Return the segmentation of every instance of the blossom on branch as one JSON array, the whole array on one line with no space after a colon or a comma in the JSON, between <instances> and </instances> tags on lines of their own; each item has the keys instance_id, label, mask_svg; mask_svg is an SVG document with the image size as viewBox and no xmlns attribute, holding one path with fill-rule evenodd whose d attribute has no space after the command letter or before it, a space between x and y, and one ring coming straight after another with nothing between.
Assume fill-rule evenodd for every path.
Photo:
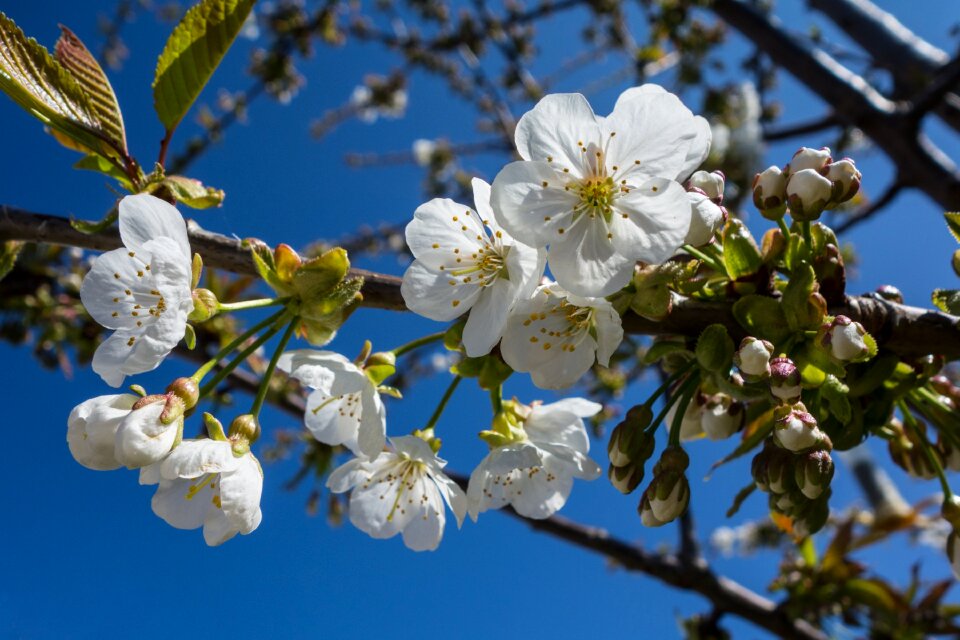
<instances>
[{"instance_id":1,"label":"blossom on branch","mask_svg":"<svg viewBox=\"0 0 960 640\"><path fill-rule=\"evenodd\" d=\"M82 283L80 297L85 308L96 321L114 333L98 347L91 366L110 386L119 387L126 376L150 371L156 368L185 335L188 314L193 310L191 252L184 220L173 206L151 195L142 194L124 197L119 203L119 230L124 246L98 256Z\"/></svg>"},{"instance_id":2,"label":"blossom on branch","mask_svg":"<svg viewBox=\"0 0 960 640\"><path fill-rule=\"evenodd\" d=\"M679 180L685 180L709 154L711 135L707 120L693 115L676 96L655 85L649 84L623 92L609 117L597 117L585 97L579 94L549 94L521 118L516 129L516 146L523 160L509 164L494 178L491 202L498 221L514 238L536 247L548 247L548 260L553 277L566 289L581 296L605 296L617 291L629 283L635 262L660 263L672 256L684 242L691 226L691 204Z\"/></svg>"},{"instance_id":3,"label":"blossom on branch","mask_svg":"<svg viewBox=\"0 0 960 640\"><path fill-rule=\"evenodd\" d=\"M401 290L405 303L415 313L434 320L447 321L470 312L463 334L463 344L469 358L486 355L500 339L509 314L518 302L529 298L543 273L545 260L544 252L517 242L497 224L490 206L490 185L477 178L472 181L476 211L447 199L434 199L418 208L412 221L406 227L407 244L416 259L404 274Z\"/></svg>"}]
</instances>

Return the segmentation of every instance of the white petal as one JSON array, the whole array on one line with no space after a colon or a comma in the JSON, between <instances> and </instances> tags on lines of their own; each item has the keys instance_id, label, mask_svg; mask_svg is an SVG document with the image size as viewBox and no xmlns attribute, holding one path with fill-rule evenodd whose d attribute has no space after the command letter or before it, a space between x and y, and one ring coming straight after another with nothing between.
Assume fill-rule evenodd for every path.
<instances>
[{"instance_id":1,"label":"white petal","mask_svg":"<svg viewBox=\"0 0 960 640\"><path fill-rule=\"evenodd\" d=\"M576 478L587 480L593 480L600 476L602 471L598 464L583 452L564 445L556 444L542 444L545 460L550 460L554 466L567 468L566 472Z\"/></svg>"},{"instance_id":2,"label":"white petal","mask_svg":"<svg viewBox=\"0 0 960 640\"><path fill-rule=\"evenodd\" d=\"M158 462L140 468L138 481L140 485L155 485L161 482L162 478L160 470L162 462Z\"/></svg>"},{"instance_id":3,"label":"white petal","mask_svg":"<svg viewBox=\"0 0 960 640\"><path fill-rule=\"evenodd\" d=\"M222 510L234 527L238 529L241 534L247 534L253 531L259 524L261 519L260 504L263 486L263 476L261 466L253 454L249 453L238 459L239 463L234 471L221 474L220 481L220 490Z\"/></svg>"},{"instance_id":4,"label":"white petal","mask_svg":"<svg viewBox=\"0 0 960 640\"><path fill-rule=\"evenodd\" d=\"M203 523L203 534L205 542L209 546L218 546L234 537L239 531L225 514L219 509L214 508L207 511L205 519Z\"/></svg>"},{"instance_id":5,"label":"white petal","mask_svg":"<svg viewBox=\"0 0 960 640\"><path fill-rule=\"evenodd\" d=\"M306 426L318 441L332 445L344 445L358 454L358 434L362 411L360 391L342 396L329 396L317 390L308 397L304 420Z\"/></svg>"},{"instance_id":6,"label":"white petal","mask_svg":"<svg viewBox=\"0 0 960 640\"><path fill-rule=\"evenodd\" d=\"M410 516L403 528L403 540L405 545L412 550L417 551L435 550L441 541L445 524L445 510L437 487L431 482L422 479L415 483L408 496L403 496L401 501L406 504L400 507L400 511L407 510Z\"/></svg>"},{"instance_id":7,"label":"white petal","mask_svg":"<svg viewBox=\"0 0 960 640\"><path fill-rule=\"evenodd\" d=\"M572 231L566 234L562 241L553 243L548 250L547 258L551 271L559 284L572 293L584 296L605 296L617 292L629 283L632 277L636 260L617 252L608 235L607 226L599 219L582 218Z\"/></svg>"},{"instance_id":8,"label":"white petal","mask_svg":"<svg viewBox=\"0 0 960 640\"><path fill-rule=\"evenodd\" d=\"M468 357L478 357L486 355L500 339L510 311L513 307L516 299L516 287L510 282L498 278L491 286L483 287L471 311L462 335L462 341Z\"/></svg>"},{"instance_id":9,"label":"white petal","mask_svg":"<svg viewBox=\"0 0 960 640\"><path fill-rule=\"evenodd\" d=\"M548 460L535 474L520 472L514 484L511 488L510 501L515 510L522 516L534 519L544 519L551 516L565 504L573 485L573 477L562 468Z\"/></svg>"},{"instance_id":10,"label":"white petal","mask_svg":"<svg viewBox=\"0 0 960 640\"><path fill-rule=\"evenodd\" d=\"M686 192L680 184L671 180L651 179L617 198L616 206L620 213L628 215L628 220L614 214L613 240L618 249L633 258L651 264L660 264L672 256L683 243L690 227L691 211Z\"/></svg>"},{"instance_id":11,"label":"white petal","mask_svg":"<svg viewBox=\"0 0 960 640\"><path fill-rule=\"evenodd\" d=\"M459 249L461 254L470 254L476 247L480 247L486 234L478 215L468 207L457 203L452 200L436 198L422 205L415 211L414 218L406 227L405 234L407 244L416 259L432 270L453 264L458 256L453 250Z\"/></svg>"},{"instance_id":12,"label":"white petal","mask_svg":"<svg viewBox=\"0 0 960 640\"><path fill-rule=\"evenodd\" d=\"M676 178L680 182L684 181L705 162L710 153L712 141L713 132L709 122L704 118L700 116L695 116L694 123L695 136L691 142L684 161L684 164Z\"/></svg>"},{"instance_id":13,"label":"white petal","mask_svg":"<svg viewBox=\"0 0 960 640\"><path fill-rule=\"evenodd\" d=\"M568 398L555 403L539 406L534 406L529 417L524 424L524 429L530 439L537 444L548 443L562 444L578 451L589 452L589 440L582 417L592 416L602 410L602 405L579 398Z\"/></svg>"},{"instance_id":14,"label":"white petal","mask_svg":"<svg viewBox=\"0 0 960 640\"><path fill-rule=\"evenodd\" d=\"M546 261L546 252L543 248L537 249L516 241L506 247L506 262L509 280L517 286L516 296L518 301L529 299L539 284L544 272Z\"/></svg>"},{"instance_id":15,"label":"white petal","mask_svg":"<svg viewBox=\"0 0 960 640\"><path fill-rule=\"evenodd\" d=\"M691 216L690 225L684 242L698 248L710 242L723 220L723 210L702 193L691 192L687 194L691 209Z\"/></svg>"},{"instance_id":16,"label":"white petal","mask_svg":"<svg viewBox=\"0 0 960 640\"><path fill-rule=\"evenodd\" d=\"M454 513L457 521L458 528L460 528L466 515L468 506L467 497L462 488L445 474L441 473L436 473L431 475L441 495L447 504Z\"/></svg>"},{"instance_id":17,"label":"white petal","mask_svg":"<svg viewBox=\"0 0 960 640\"><path fill-rule=\"evenodd\" d=\"M450 276L441 271L433 271L416 259L404 274L401 286L401 293L407 307L421 316L438 321L448 321L460 316L471 308L480 294L482 288L476 283L463 284L460 280Z\"/></svg>"},{"instance_id":18,"label":"white petal","mask_svg":"<svg viewBox=\"0 0 960 640\"><path fill-rule=\"evenodd\" d=\"M357 436L357 445L359 452L368 457L375 458L384 448L386 436L386 423L385 408L379 394L374 387L370 385L361 393L362 414Z\"/></svg>"},{"instance_id":19,"label":"white petal","mask_svg":"<svg viewBox=\"0 0 960 640\"><path fill-rule=\"evenodd\" d=\"M565 389L573 385L588 371L595 361L595 355L593 349L587 348L577 348L575 352L560 353L553 360L530 371L531 379L534 385L542 389L549 389L556 390Z\"/></svg>"},{"instance_id":20,"label":"white petal","mask_svg":"<svg viewBox=\"0 0 960 640\"><path fill-rule=\"evenodd\" d=\"M178 529L196 529L203 525L209 510L214 509L219 492L208 484L196 490L197 480L181 479L179 480L162 480L151 501L151 505L155 514L172 526Z\"/></svg>"},{"instance_id":21,"label":"white petal","mask_svg":"<svg viewBox=\"0 0 960 640\"><path fill-rule=\"evenodd\" d=\"M542 247L559 238L559 229L569 227L573 209L579 201L579 197L573 190L565 191L563 187L566 179L545 162L527 162L521 161L508 164L497 175L492 186L491 203L498 222L512 237L532 247ZM548 186L544 187L542 182L547 182Z\"/></svg>"},{"instance_id":22,"label":"white petal","mask_svg":"<svg viewBox=\"0 0 960 640\"><path fill-rule=\"evenodd\" d=\"M239 464L239 460L233 456L230 442L205 439L197 440L183 440L166 458L161 465L161 474L163 478L170 480L178 478L194 478L207 474L235 470Z\"/></svg>"},{"instance_id":23,"label":"white petal","mask_svg":"<svg viewBox=\"0 0 960 640\"><path fill-rule=\"evenodd\" d=\"M118 461L130 468L142 467L163 459L170 451L182 427L182 418L168 425L161 424L159 417L164 408L164 401L148 404L131 412L120 424L116 433L115 452Z\"/></svg>"},{"instance_id":24,"label":"white petal","mask_svg":"<svg viewBox=\"0 0 960 640\"><path fill-rule=\"evenodd\" d=\"M139 398L131 393L98 397L87 400L73 409L68 418L67 442L72 455L82 465L93 470L111 470L121 467L115 456L115 434L122 419L128 415L133 405Z\"/></svg>"},{"instance_id":25,"label":"white petal","mask_svg":"<svg viewBox=\"0 0 960 640\"><path fill-rule=\"evenodd\" d=\"M581 167L580 148L578 142L588 145L599 141L601 133L600 125L587 99L582 94L550 94L541 99L535 107L523 115L517 124L515 135L516 145L519 153L524 160L547 162L550 157L559 166L575 171Z\"/></svg>"},{"instance_id":26,"label":"white petal","mask_svg":"<svg viewBox=\"0 0 960 640\"><path fill-rule=\"evenodd\" d=\"M149 241L161 237L171 238L176 244L177 251L189 261L192 255L187 234L186 225L179 211L167 202L148 194L140 194L123 197L119 205L119 231L124 245L131 250L137 251Z\"/></svg>"},{"instance_id":27,"label":"white petal","mask_svg":"<svg viewBox=\"0 0 960 640\"><path fill-rule=\"evenodd\" d=\"M333 493L343 493L351 489L358 484L363 482L370 477L371 473L366 461L360 458L353 458L336 469L332 471L327 480L326 485Z\"/></svg>"},{"instance_id":28,"label":"white petal","mask_svg":"<svg viewBox=\"0 0 960 640\"><path fill-rule=\"evenodd\" d=\"M492 487L491 474L487 467L490 457L489 453L473 471L469 479L467 494L468 510L471 519L476 522L479 514L490 509L497 509L508 503L499 484Z\"/></svg>"},{"instance_id":29,"label":"white petal","mask_svg":"<svg viewBox=\"0 0 960 640\"><path fill-rule=\"evenodd\" d=\"M366 376L355 365L342 355L334 352L309 349L286 351L278 361L278 368L287 373L309 388L320 390L328 394L339 395L361 390L368 382Z\"/></svg>"},{"instance_id":30,"label":"white petal","mask_svg":"<svg viewBox=\"0 0 960 640\"><path fill-rule=\"evenodd\" d=\"M398 453L404 453L412 459L427 463L439 460L429 445L422 439L413 435L390 438L390 442L394 448ZM440 468L447 463L441 461Z\"/></svg>"},{"instance_id":31,"label":"white petal","mask_svg":"<svg viewBox=\"0 0 960 640\"><path fill-rule=\"evenodd\" d=\"M125 291L139 289L134 285L141 284L138 272L143 272L144 263L140 260L152 261L150 254L144 251L138 256L130 257L128 249L116 249L98 256L83 280L80 293L81 301L88 312L97 322L108 329L135 328L139 318L132 315L133 307L137 300Z\"/></svg>"},{"instance_id":32,"label":"white petal","mask_svg":"<svg viewBox=\"0 0 960 640\"><path fill-rule=\"evenodd\" d=\"M471 180L471 184L474 198L475 210L483 224L493 233L501 229L495 218L494 212L491 206L491 185L480 178L475 177Z\"/></svg>"},{"instance_id":33,"label":"white petal","mask_svg":"<svg viewBox=\"0 0 960 640\"><path fill-rule=\"evenodd\" d=\"M594 318L598 338L596 358L598 363L603 366L609 366L610 358L623 340L624 334L621 319L619 315L609 302L604 301L595 306Z\"/></svg>"}]
</instances>

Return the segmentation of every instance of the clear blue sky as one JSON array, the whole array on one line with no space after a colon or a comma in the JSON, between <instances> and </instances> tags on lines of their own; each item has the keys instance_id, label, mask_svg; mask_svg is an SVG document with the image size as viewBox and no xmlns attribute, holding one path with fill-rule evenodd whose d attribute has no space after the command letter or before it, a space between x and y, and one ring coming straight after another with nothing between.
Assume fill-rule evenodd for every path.
<instances>
[{"instance_id":1,"label":"clear blue sky","mask_svg":"<svg viewBox=\"0 0 960 640\"><path fill-rule=\"evenodd\" d=\"M26 348L16 349L0 344L4 443L0 477L0 500L5 512L0 537L0 636L35 638L164 637L168 636L417 637L428 631L448 637L537 636L546 637L676 637L675 617L707 609L702 599L666 589L657 582L608 567L602 559L526 529L521 523L492 512L459 532L451 525L438 552L414 554L397 539L376 542L349 526L330 528L324 518L305 515L306 488L289 493L281 487L297 468L293 460L267 466L261 528L213 550L206 547L199 532L174 531L150 512L151 488L137 486L136 472L92 472L73 462L65 443L66 415L81 400L111 391L87 368L70 378L38 368ZM250 125L236 127L193 168L192 175L228 192L224 208L195 215L210 230L297 244L308 238L337 238L362 222L404 222L422 200L420 171L413 166L350 170L341 161L347 151L407 150L415 138L477 139L472 113L431 77L414 74L407 118L369 126L351 121L318 143L307 136L308 121L346 99L364 72L389 73L395 61L374 48L349 46L341 50L322 49L302 69L309 83L288 108L261 100L250 109ZM957 284L948 263L955 244L943 230L937 209L921 195L903 194L892 211L850 236L863 260L848 288L855 294L888 282L901 286L910 303L926 305L931 288ZM4 151L0 156L0 202L49 213L97 218L114 199L98 176L69 169L76 157L43 133L40 126L3 97L0 104ZM149 81L168 29L145 15L123 32L131 54L122 71L110 74L125 114L132 149L143 160L154 157L162 131L152 112ZM722 515L749 472L747 462L729 465L704 484L699 478L734 444L692 443L693 507L701 533L764 516L765 500L754 497L731 523ZM577 484L563 514L651 547L674 540L675 529L643 530L634 511L639 495L622 497L603 480ZM42 43L52 47L62 21L92 47L98 45L96 14L112 12L114 0L78 3L7 0L3 10ZM467 473L486 451L474 434L489 423L487 400L475 389L463 384L439 429L451 468ZM366 337L382 350L436 329L437 325L411 316L362 309L330 347L353 357ZM439 375L388 406L388 432L399 435L424 424L448 379ZM948 50L947 29L959 17L953 2L942 0L904 17L909 25ZM714 558L718 570L761 590L774 575L777 556L768 552L747 560ZM248 42L240 42L204 97L212 100L218 87L243 88ZM800 120L821 108L784 76L785 121ZM565 40L579 33L577 14L547 26L544 56L562 56ZM855 157L865 172L865 188L876 195L890 174L875 152L865 151ZM173 361L136 381L153 390L192 366ZM885 556L905 543L901 540L865 558L903 580L908 567ZM835 480L835 507L860 499L842 465ZM915 483L894 469L893 473L911 499L936 491L934 483ZM600 114L609 111L623 85L589 96ZM948 573L941 555L920 552L928 578ZM490 180L504 158L489 156L473 160L480 174ZM526 400L553 398L518 380L508 390ZM265 430L295 426L288 416L266 411ZM793 142L770 150L769 163L783 164L797 145ZM956 158L960 156L958 141L938 128L932 132ZM650 389L644 383L628 391L624 406L644 398ZM365 265L400 274L403 265L387 260ZM750 223L758 237L768 224L754 215ZM605 443L595 443L594 457L605 465ZM760 632L739 623L730 628L756 638ZM810 22L787 11L796 29ZM817 147L824 142L814 135L803 143ZM904 9L909 3L888 1L884 5Z\"/></svg>"}]
</instances>

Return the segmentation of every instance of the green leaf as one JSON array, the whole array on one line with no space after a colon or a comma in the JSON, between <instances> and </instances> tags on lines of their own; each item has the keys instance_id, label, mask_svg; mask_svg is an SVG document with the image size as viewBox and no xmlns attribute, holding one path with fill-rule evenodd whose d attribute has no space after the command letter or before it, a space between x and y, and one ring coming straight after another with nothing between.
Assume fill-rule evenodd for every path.
<instances>
[{"instance_id":1,"label":"green leaf","mask_svg":"<svg viewBox=\"0 0 960 640\"><path fill-rule=\"evenodd\" d=\"M812 267L808 265L797 266L793 272L787 285L784 289L781 303L783 307L783 311L790 329L794 331L819 329L826 311L825 304L818 304L819 300L812 295L818 290L818 284Z\"/></svg>"},{"instance_id":2,"label":"green leaf","mask_svg":"<svg viewBox=\"0 0 960 640\"><path fill-rule=\"evenodd\" d=\"M196 334L194 329L192 325L187 324L185 328L184 342L188 350L194 350L196 346Z\"/></svg>"},{"instance_id":3,"label":"green leaf","mask_svg":"<svg viewBox=\"0 0 960 640\"><path fill-rule=\"evenodd\" d=\"M948 229L956 241L960 242L960 212L945 212L944 215Z\"/></svg>"},{"instance_id":4,"label":"green leaf","mask_svg":"<svg viewBox=\"0 0 960 640\"><path fill-rule=\"evenodd\" d=\"M203 185L199 180L174 175L165 177L161 182L156 184L156 189L166 189L177 201L195 209L206 209L212 207L220 207L225 197L224 191Z\"/></svg>"},{"instance_id":5,"label":"green leaf","mask_svg":"<svg viewBox=\"0 0 960 640\"><path fill-rule=\"evenodd\" d=\"M108 157L115 157L119 152L104 129L89 98L76 78L43 47L23 33L6 15L0 12L0 89L31 114L46 124L60 141L75 149L94 151Z\"/></svg>"},{"instance_id":6,"label":"green leaf","mask_svg":"<svg viewBox=\"0 0 960 640\"><path fill-rule=\"evenodd\" d=\"M154 103L157 114L168 132L173 131L184 116L210 78L238 34L256 0L203 0L189 10L170 36L158 60L153 87Z\"/></svg>"},{"instance_id":7,"label":"green leaf","mask_svg":"<svg viewBox=\"0 0 960 640\"><path fill-rule=\"evenodd\" d=\"M727 518L733 517L739 510L745 500L753 493L756 488L756 482L750 482L750 484L746 485L737 493L731 506L725 514Z\"/></svg>"},{"instance_id":8,"label":"green leaf","mask_svg":"<svg viewBox=\"0 0 960 640\"><path fill-rule=\"evenodd\" d=\"M123 118L116 96L108 79L96 59L78 37L67 27L60 25L61 35L56 44L54 51L56 59L71 73L89 99L89 103L99 122L102 131L116 148L126 154L127 148Z\"/></svg>"},{"instance_id":9,"label":"green leaf","mask_svg":"<svg viewBox=\"0 0 960 640\"><path fill-rule=\"evenodd\" d=\"M657 339L645 353L642 361L644 365L654 364L669 355L676 352L681 352L691 353L686 349L686 345L683 340Z\"/></svg>"},{"instance_id":10,"label":"green leaf","mask_svg":"<svg viewBox=\"0 0 960 640\"><path fill-rule=\"evenodd\" d=\"M0 280L7 276L13 269L20 252L24 244L22 241L7 241L0 244Z\"/></svg>"},{"instance_id":11,"label":"green leaf","mask_svg":"<svg viewBox=\"0 0 960 640\"><path fill-rule=\"evenodd\" d=\"M761 253L749 231L742 222L734 218L730 218L722 233L723 249L723 261L730 278L735 280L757 272L763 264Z\"/></svg>"},{"instance_id":12,"label":"green leaf","mask_svg":"<svg viewBox=\"0 0 960 640\"><path fill-rule=\"evenodd\" d=\"M955 315L960 314L960 290L953 290L935 289L932 294L932 301L935 306L946 313L954 314Z\"/></svg>"},{"instance_id":13,"label":"green leaf","mask_svg":"<svg viewBox=\"0 0 960 640\"><path fill-rule=\"evenodd\" d=\"M743 328L752 336L778 343L787 338L791 334L783 310L779 302L772 298L759 295L747 295L736 302L732 309L734 316Z\"/></svg>"},{"instance_id":14,"label":"green leaf","mask_svg":"<svg viewBox=\"0 0 960 640\"><path fill-rule=\"evenodd\" d=\"M846 424L851 420L852 414L852 410L848 396L849 388L844 384L834 375L828 375L825 382L821 387L821 394L827 401L831 413L841 424Z\"/></svg>"},{"instance_id":15,"label":"green leaf","mask_svg":"<svg viewBox=\"0 0 960 640\"><path fill-rule=\"evenodd\" d=\"M335 286L342 281L349 271L350 265L347 253L344 249L338 247L329 250L318 257L303 263L293 276L293 284L304 304L309 304L328 295Z\"/></svg>"},{"instance_id":16,"label":"green leaf","mask_svg":"<svg viewBox=\"0 0 960 640\"><path fill-rule=\"evenodd\" d=\"M78 161L73 165L75 169L94 171L110 177L116 180L126 189L132 192L134 189L129 177L114 164L107 159L100 155L95 153L90 153Z\"/></svg>"},{"instance_id":17,"label":"green leaf","mask_svg":"<svg viewBox=\"0 0 960 640\"><path fill-rule=\"evenodd\" d=\"M118 204L115 204L107 214L100 221L92 221L80 220L71 218L70 223L73 228L85 234L94 234L99 233L110 227L118 218Z\"/></svg>"}]
</instances>

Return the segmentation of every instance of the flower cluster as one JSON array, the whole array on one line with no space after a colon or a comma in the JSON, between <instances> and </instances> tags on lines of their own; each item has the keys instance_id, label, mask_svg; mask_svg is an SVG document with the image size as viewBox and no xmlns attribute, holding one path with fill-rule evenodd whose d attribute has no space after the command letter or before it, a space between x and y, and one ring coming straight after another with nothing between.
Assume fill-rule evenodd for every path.
<instances>
[{"instance_id":1,"label":"flower cluster","mask_svg":"<svg viewBox=\"0 0 960 640\"><path fill-rule=\"evenodd\" d=\"M783 170L773 165L757 175L753 184L753 202L764 217L771 220L781 219L788 205L792 216L797 221L816 221L825 209L832 209L853 198L859 190L862 177L851 158L832 161L830 148L812 149L804 147L797 151Z\"/></svg>"}]
</instances>

